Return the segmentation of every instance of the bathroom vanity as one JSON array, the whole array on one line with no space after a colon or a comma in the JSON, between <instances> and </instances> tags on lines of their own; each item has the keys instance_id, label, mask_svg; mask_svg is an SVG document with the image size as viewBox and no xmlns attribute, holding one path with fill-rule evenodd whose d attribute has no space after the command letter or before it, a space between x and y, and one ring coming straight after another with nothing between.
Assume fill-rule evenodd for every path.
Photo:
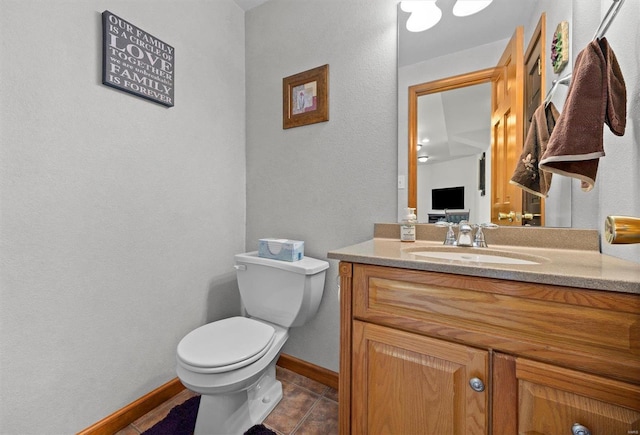
<instances>
[{"instance_id":1,"label":"bathroom vanity","mask_svg":"<svg viewBox=\"0 0 640 435\"><path fill-rule=\"evenodd\" d=\"M443 248L444 229L429 225L418 225L418 242L400 243L397 225L376 225L374 240L330 252L328 258L340 260L341 305L340 434L514 434L518 433L559 434L634 434L640 429L640 265L600 254L597 232L566 229L499 228L487 235L488 248ZM451 259L428 255L460 249L464 257ZM486 257L472 257L481 250L492 254Z\"/></svg>"}]
</instances>

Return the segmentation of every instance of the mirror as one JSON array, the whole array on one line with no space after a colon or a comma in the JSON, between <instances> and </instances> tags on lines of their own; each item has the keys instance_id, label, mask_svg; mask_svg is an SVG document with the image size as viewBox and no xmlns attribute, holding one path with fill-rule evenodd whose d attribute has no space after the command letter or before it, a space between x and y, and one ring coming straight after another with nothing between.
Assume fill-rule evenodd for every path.
<instances>
[{"instance_id":1,"label":"mirror","mask_svg":"<svg viewBox=\"0 0 640 435\"><path fill-rule=\"evenodd\" d=\"M437 4L443 11L442 21L427 31L416 33L406 31L405 23L409 15L398 8L399 57L398 62L398 172L399 176L398 217L402 218L411 190L416 191L419 222L435 221L444 212L432 206L432 200L440 189L464 187L464 209L469 209L469 220L473 222L489 222L491 218L491 184L492 177L490 135L491 70L495 67L517 25L525 25L525 50L542 11L536 10L537 2L523 4L509 0L496 0L472 22L470 17L455 17L450 13L456 0L438 0ZM545 225L559 227L571 226L571 180L555 177L546 202ZM429 142L423 145L416 155L429 155L429 159L423 163L409 159L409 141L419 142L429 135ZM412 86L420 95L414 108L410 102ZM486 175L484 182L485 195L482 195L480 173L484 167ZM411 165L416 165L416 180L409 175ZM409 120L413 110L416 117L415 126ZM407 188L402 190L403 180Z\"/></svg>"},{"instance_id":2,"label":"mirror","mask_svg":"<svg viewBox=\"0 0 640 435\"><path fill-rule=\"evenodd\" d=\"M460 209L469 211L468 221L473 222L491 222L491 197L486 194L487 189L486 178L481 179L480 172L491 173L491 81L494 75L493 69L487 69L440 80L409 86L409 146L408 153L410 161L416 168L409 168L409 197L416 200L419 221L433 223L445 218L445 209ZM452 193L461 192L454 198Z\"/></svg>"}]
</instances>

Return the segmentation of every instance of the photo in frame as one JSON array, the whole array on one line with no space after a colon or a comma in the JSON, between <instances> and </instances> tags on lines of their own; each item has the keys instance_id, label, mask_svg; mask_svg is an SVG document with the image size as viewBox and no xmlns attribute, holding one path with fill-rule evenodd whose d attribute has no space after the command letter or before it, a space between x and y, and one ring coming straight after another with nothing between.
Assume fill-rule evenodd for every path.
<instances>
[{"instance_id":1,"label":"photo in frame","mask_svg":"<svg viewBox=\"0 0 640 435\"><path fill-rule=\"evenodd\" d=\"M329 117L328 87L329 83L329 64L287 77L283 79L283 129L291 128L316 123L328 121Z\"/></svg>"}]
</instances>

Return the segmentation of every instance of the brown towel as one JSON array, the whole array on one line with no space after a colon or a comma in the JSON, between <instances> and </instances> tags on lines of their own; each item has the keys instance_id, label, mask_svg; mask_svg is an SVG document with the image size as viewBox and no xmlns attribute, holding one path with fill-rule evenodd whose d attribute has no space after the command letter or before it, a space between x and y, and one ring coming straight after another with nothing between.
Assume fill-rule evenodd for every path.
<instances>
[{"instance_id":1,"label":"brown towel","mask_svg":"<svg viewBox=\"0 0 640 435\"><path fill-rule=\"evenodd\" d=\"M546 108L544 104L535 109L525 142L521 156L510 182L528 192L541 197L547 197L551 182L552 173L543 171L538 166L541 157L545 151L552 132L556 124L559 114L552 102Z\"/></svg>"},{"instance_id":2,"label":"brown towel","mask_svg":"<svg viewBox=\"0 0 640 435\"><path fill-rule=\"evenodd\" d=\"M624 135L626 120L626 89L621 71L616 58L606 39L593 41L577 55L571 83L563 110L552 133L546 150L541 159L539 166L542 170L581 179L582 190L589 191L593 188L598 168L599 158L605 155L603 145L603 128L605 121L615 135Z\"/></svg>"},{"instance_id":3,"label":"brown towel","mask_svg":"<svg viewBox=\"0 0 640 435\"><path fill-rule=\"evenodd\" d=\"M607 107L605 115L605 122L609 127L611 132L618 136L623 136L625 132L626 122L626 87L620 67L613 51L605 38L599 39L599 45L602 51L606 65L607 95Z\"/></svg>"}]
</instances>

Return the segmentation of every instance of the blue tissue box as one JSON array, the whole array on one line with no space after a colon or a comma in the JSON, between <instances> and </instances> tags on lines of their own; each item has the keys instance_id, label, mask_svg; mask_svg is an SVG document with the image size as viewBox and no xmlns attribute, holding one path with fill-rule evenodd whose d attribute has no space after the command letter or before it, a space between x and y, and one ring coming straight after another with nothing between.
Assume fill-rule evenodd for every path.
<instances>
[{"instance_id":1,"label":"blue tissue box","mask_svg":"<svg viewBox=\"0 0 640 435\"><path fill-rule=\"evenodd\" d=\"M266 238L264 239L259 239L259 243L258 256L266 258L292 262L300 260L304 258L304 242L295 240L281 239Z\"/></svg>"}]
</instances>

